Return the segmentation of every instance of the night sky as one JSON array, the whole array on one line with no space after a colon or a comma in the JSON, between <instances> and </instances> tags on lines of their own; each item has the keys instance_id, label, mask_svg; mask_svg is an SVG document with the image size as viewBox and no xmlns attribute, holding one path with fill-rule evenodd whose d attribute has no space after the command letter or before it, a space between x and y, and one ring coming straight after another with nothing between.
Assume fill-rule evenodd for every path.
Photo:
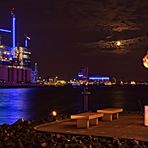
<instances>
[{"instance_id":1,"label":"night sky","mask_svg":"<svg viewBox=\"0 0 148 148\"><path fill-rule=\"evenodd\" d=\"M15 8L15 13L17 20L17 42L21 45L23 45L24 33L28 35L31 39L29 46L30 50L32 53L32 68L35 61L38 63L39 74L42 76L58 76L64 79L70 79L76 76L81 66L87 66L89 69L89 75L101 75L113 77L124 80L148 80L148 70L143 65L142 60L147 51L148 15L148 0L72 0L44 0L40 1L34 0L25 1L21 0L16 1L14 0L1 0L0 5L0 28L4 28L9 29L11 26L11 17L10 12L12 8ZM121 41L121 46L116 45L116 41ZM8 39L4 39L4 43L9 41L9 36Z\"/></svg>"}]
</instances>

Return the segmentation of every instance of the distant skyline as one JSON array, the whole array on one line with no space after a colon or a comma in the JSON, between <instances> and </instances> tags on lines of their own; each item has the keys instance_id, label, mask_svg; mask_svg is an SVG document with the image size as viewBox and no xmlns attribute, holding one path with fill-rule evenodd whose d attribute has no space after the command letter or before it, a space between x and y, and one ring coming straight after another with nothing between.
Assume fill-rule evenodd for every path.
<instances>
[{"instance_id":1,"label":"distant skyline","mask_svg":"<svg viewBox=\"0 0 148 148\"><path fill-rule=\"evenodd\" d=\"M141 81L148 80L148 70L143 65L142 60L147 51L148 41L147 35L148 31L148 0L139 1L141 0L98 0L100 1L92 0L48 0L42 1L28 0L24 1L12 0L14 1L6 0L1 0L0 19L0 28L11 28L11 17L10 12L13 7L15 10L17 29L17 40L20 45L24 45L24 39L23 35L26 34L31 38L29 45L30 50L32 53L32 68L34 67L34 63L37 62L40 76L58 76L64 79L70 79L76 76L81 66L85 66L89 68L89 75L98 75L114 77L124 80L136 80ZM10 42L10 37L2 34L2 43L6 44ZM117 41L120 41L121 45L117 46Z\"/></svg>"}]
</instances>

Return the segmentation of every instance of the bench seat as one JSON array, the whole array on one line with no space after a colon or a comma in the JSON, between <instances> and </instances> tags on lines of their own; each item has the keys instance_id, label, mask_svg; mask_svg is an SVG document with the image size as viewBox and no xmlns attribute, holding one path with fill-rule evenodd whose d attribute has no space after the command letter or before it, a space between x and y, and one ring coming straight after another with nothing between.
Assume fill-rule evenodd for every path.
<instances>
[{"instance_id":1,"label":"bench seat","mask_svg":"<svg viewBox=\"0 0 148 148\"><path fill-rule=\"evenodd\" d=\"M114 119L112 118L117 119L119 118L119 113L124 111L123 110L122 108L104 108L106 109L97 110L98 113L103 113L104 114L103 119L104 120L111 121Z\"/></svg>"},{"instance_id":2,"label":"bench seat","mask_svg":"<svg viewBox=\"0 0 148 148\"><path fill-rule=\"evenodd\" d=\"M103 117L103 113L98 113L88 112L84 112L86 113L74 114L76 115L71 115L71 119L76 119L77 121L77 128L89 128L91 124L92 125L98 125L98 119L99 117Z\"/></svg>"}]
</instances>

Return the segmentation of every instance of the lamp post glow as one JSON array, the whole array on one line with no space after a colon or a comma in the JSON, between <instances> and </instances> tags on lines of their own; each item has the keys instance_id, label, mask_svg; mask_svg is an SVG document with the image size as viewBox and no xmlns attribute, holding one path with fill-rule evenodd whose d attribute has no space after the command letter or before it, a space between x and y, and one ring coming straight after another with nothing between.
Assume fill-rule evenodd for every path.
<instances>
[{"instance_id":1,"label":"lamp post glow","mask_svg":"<svg viewBox=\"0 0 148 148\"><path fill-rule=\"evenodd\" d=\"M118 40L116 44L118 45L116 46L118 46L122 45L121 44L120 40L119 42Z\"/></svg>"},{"instance_id":2,"label":"lamp post glow","mask_svg":"<svg viewBox=\"0 0 148 148\"><path fill-rule=\"evenodd\" d=\"M57 112L56 111L52 111L52 115L55 116L57 116Z\"/></svg>"}]
</instances>

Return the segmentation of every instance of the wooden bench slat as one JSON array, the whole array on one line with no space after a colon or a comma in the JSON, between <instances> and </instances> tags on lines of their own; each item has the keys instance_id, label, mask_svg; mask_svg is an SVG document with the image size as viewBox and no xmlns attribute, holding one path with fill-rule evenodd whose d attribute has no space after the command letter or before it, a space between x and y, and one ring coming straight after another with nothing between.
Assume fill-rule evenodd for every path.
<instances>
[{"instance_id":1,"label":"wooden bench slat","mask_svg":"<svg viewBox=\"0 0 148 148\"><path fill-rule=\"evenodd\" d=\"M97 113L89 112L84 112L86 113L74 114L76 115L71 115L71 119L76 119L77 121L77 128L89 128L89 125L98 125L98 119L99 117L103 117L103 113L99 113L95 112Z\"/></svg>"},{"instance_id":2,"label":"wooden bench slat","mask_svg":"<svg viewBox=\"0 0 148 148\"><path fill-rule=\"evenodd\" d=\"M97 110L97 112L102 113L116 113L123 112L123 109L121 108L107 108L105 109Z\"/></svg>"},{"instance_id":3,"label":"wooden bench slat","mask_svg":"<svg viewBox=\"0 0 148 148\"><path fill-rule=\"evenodd\" d=\"M90 119L96 118L103 117L103 113L93 113L89 112L91 113L83 113L72 115L71 114L71 119L77 119L81 118Z\"/></svg>"},{"instance_id":4,"label":"wooden bench slat","mask_svg":"<svg viewBox=\"0 0 148 148\"><path fill-rule=\"evenodd\" d=\"M104 114L103 119L103 120L107 120L112 121L114 115L114 118L115 116L117 120L119 117L119 113L123 111L123 109L121 108L105 108L107 109L97 110L98 113L103 113Z\"/></svg>"}]
</instances>

